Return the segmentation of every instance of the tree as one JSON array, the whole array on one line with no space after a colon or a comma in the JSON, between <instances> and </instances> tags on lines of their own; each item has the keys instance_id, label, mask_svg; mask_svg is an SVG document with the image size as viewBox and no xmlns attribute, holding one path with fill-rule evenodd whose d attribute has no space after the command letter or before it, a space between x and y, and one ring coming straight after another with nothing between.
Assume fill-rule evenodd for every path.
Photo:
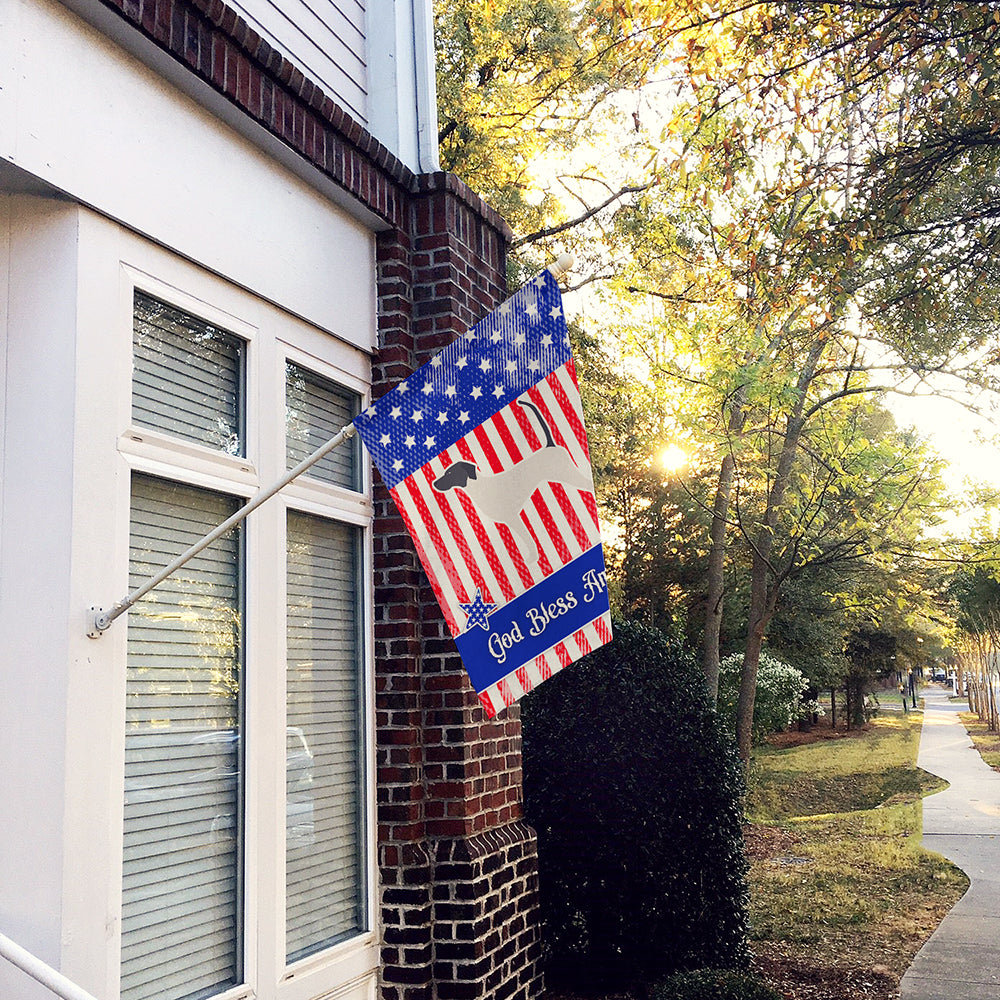
<instances>
[{"instance_id":1,"label":"tree","mask_svg":"<svg viewBox=\"0 0 1000 1000\"><path fill-rule=\"evenodd\" d=\"M851 427L848 402L926 386L950 369L972 390L995 387L990 337L1000 328L1000 282L994 280L1000 203L995 186L997 100L990 78L999 33L992 5L796 1L729 6L706 14L697 3L602 7L506 3L484 10L461 6L442 13L442 120L447 162L511 211L521 249L577 238L588 254L579 284L602 278L611 311L625 314L621 371L656 384L635 411L644 430L629 437L639 451L673 428L700 447L699 478L683 502L646 472L610 462L606 498L616 497L627 523L622 579L630 583L639 567L657 587L673 586L681 576L656 564L678 527L695 528L705 572L703 664L710 692L717 676L727 571L745 557L747 577L747 633L740 748L747 753L757 655L788 582L811 566L888 558L850 520L850 491L864 480L866 435L853 432L848 472L833 430ZM878 495L890 498L907 482L912 492L878 514L882 525L920 518L931 468L890 467L874 447L869 470ZM530 169L532 158L554 145L568 153L579 139L577 162L566 158L551 182ZM591 137L611 127L616 162L599 164ZM649 603L649 614L665 615L663 599ZM713 481L701 477L714 462Z\"/></svg>"},{"instance_id":2,"label":"tree","mask_svg":"<svg viewBox=\"0 0 1000 1000\"><path fill-rule=\"evenodd\" d=\"M859 627L849 638L845 650L849 669L846 675L846 710L848 725L863 725L869 720L864 701L865 692L873 679L888 676L894 669L896 654L896 640L892 634L877 628Z\"/></svg>"},{"instance_id":3,"label":"tree","mask_svg":"<svg viewBox=\"0 0 1000 1000\"><path fill-rule=\"evenodd\" d=\"M962 633L960 648L973 708L986 723L991 731L1000 730L1000 707L997 700L996 687L1000 677L1000 582L996 579L996 566L988 562L958 567L951 581L949 592L956 605L956 622Z\"/></svg>"},{"instance_id":4,"label":"tree","mask_svg":"<svg viewBox=\"0 0 1000 1000\"><path fill-rule=\"evenodd\" d=\"M673 30L658 20L656 4L647 11L589 0L577 5L558 0L498 0L489 4L461 0L436 4L437 82L442 165L463 177L502 213L515 229L515 248L543 244L542 254L514 255L514 269L537 267L553 249L551 240L609 211L654 182L653 154L642 135L619 145L618 165L636 160L636 180L630 179L631 169L619 170L610 181L595 165L598 152L582 153L593 134L628 115L612 99L641 85L660 61L660 41ZM544 177L535 173L543 156L555 166ZM659 22L663 32L650 30Z\"/></svg>"}]
</instances>

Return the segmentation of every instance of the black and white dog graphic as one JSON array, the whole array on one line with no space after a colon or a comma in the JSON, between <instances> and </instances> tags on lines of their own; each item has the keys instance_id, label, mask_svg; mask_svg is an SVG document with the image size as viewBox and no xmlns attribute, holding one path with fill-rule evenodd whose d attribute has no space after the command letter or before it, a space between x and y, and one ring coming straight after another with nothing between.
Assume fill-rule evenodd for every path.
<instances>
[{"instance_id":1,"label":"black and white dog graphic","mask_svg":"<svg viewBox=\"0 0 1000 1000\"><path fill-rule=\"evenodd\" d=\"M484 474L470 461L458 461L449 466L432 485L439 493L461 488L484 518L508 527L520 552L526 557L532 549L530 537L526 535L520 515L537 489L547 483L558 483L587 492L593 492L593 483L588 473L577 466L568 452L554 443L550 429L538 408L531 402L524 399L517 401L534 412L542 428L545 441L544 447L529 454L511 468L495 474ZM535 553L535 562L541 553Z\"/></svg>"}]
</instances>

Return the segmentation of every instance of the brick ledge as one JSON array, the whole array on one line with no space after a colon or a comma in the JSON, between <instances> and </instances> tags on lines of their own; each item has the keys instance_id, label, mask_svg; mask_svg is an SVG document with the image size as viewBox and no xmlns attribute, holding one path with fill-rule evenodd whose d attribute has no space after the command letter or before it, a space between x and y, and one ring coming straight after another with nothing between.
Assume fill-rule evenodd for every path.
<instances>
[{"instance_id":1,"label":"brick ledge","mask_svg":"<svg viewBox=\"0 0 1000 1000\"><path fill-rule=\"evenodd\" d=\"M405 198L446 191L469 206L508 243L513 233L503 218L457 176L443 171L417 175L257 32L235 10L219 0L99 0L104 5L228 99L239 110L274 135L381 218L398 228L404 228Z\"/></svg>"}]
</instances>

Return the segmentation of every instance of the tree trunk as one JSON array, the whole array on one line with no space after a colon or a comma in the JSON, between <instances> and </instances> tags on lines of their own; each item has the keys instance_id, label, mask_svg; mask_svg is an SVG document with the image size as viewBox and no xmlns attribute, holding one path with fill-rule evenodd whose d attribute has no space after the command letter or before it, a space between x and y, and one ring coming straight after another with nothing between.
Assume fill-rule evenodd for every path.
<instances>
[{"instance_id":1,"label":"tree trunk","mask_svg":"<svg viewBox=\"0 0 1000 1000\"><path fill-rule=\"evenodd\" d=\"M752 739L752 725L758 667L764 637L776 604L780 580L776 578L769 589L768 578L775 575L770 562L779 518L804 424L801 413L804 403L806 378L800 381L800 396L794 413L788 418L776 471L768 496L764 520L753 547L749 620L737 707L736 730L738 751L745 770L749 767ZM807 371L813 372L820 351L814 351Z\"/></svg>"},{"instance_id":2,"label":"tree trunk","mask_svg":"<svg viewBox=\"0 0 1000 1000\"><path fill-rule=\"evenodd\" d=\"M864 702L864 690L865 684L863 680L858 679L855 684L853 712L853 723L859 728L863 728L867 721Z\"/></svg>"},{"instance_id":3,"label":"tree trunk","mask_svg":"<svg viewBox=\"0 0 1000 1000\"><path fill-rule=\"evenodd\" d=\"M831 729L836 730L836 688L830 688L831 698Z\"/></svg>"},{"instance_id":4,"label":"tree trunk","mask_svg":"<svg viewBox=\"0 0 1000 1000\"><path fill-rule=\"evenodd\" d=\"M987 695L989 721L988 726L989 731L994 732L998 732L998 716L995 687L993 681L992 673L988 669L985 675L985 680Z\"/></svg>"},{"instance_id":5,"label":"tree trunk","mask_svg":"<svg viewBox=\"0 0 1000 1000\"><path fill-rule=\"evenodd\" d=\"M741 675L736 717L737 746L744 769L748 768L752 746L752 729L756 690L756 683L762 646L768 625L773 615L777 597L777 587L767 588L769 568L767 560L771 546L765 545L766 553L756 549L751 563L751 590L749 623Z\"/></svg>"},{"instance_id":6,"label":"tree trunk","mask_svg":"<svg viewBox=\"0 0 1000 1000\"><path fill-rule=\"evenodd\" d=\"M710 703L713 708L717 706L720 663L720 637L723 614L724 588L724 567L726 548L726 535L729 500L735 469L735 460L732 452L727 452L722 461L713 509L713 514L710 531L710 549L707 573L707 594L706 598L702 656L703 667Z\"/></svg>"},{"instance_id":7,"label":"tree trunk","mask_svg":"<svg viewBox=\"0 0 1000 1000\"><path fill-rule=\"evenodd\" d=\"M707 575L707 594L705 604L705 621L703 637L702 661L710 702L713 708L717 706L720 663L720 635L723 616L726 537L730 498L735 474L735 456L730 446L723 457L713 507L713 513L710 531L710 548ZM733 404L728 423L728 432L731 437L740 434L745 422L743 407L746 391L743 386L734 393Z\"/></svg>"}]
</instances>

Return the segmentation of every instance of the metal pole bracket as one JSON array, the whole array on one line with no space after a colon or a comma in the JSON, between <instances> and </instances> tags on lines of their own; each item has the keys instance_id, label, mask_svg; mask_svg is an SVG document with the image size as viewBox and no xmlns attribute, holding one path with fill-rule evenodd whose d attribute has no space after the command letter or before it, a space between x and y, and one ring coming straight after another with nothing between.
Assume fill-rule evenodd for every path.
<instances>
[{"instance_id":1,"label":"metal pole bracket","mask_svg":"<svg viewBox=\"0 0 1000 1000\"><path fill-rule=\"evenodd\" d=\"M92 623L86 634L90 638L95 639L100 638L103 633L108 627L110 622L103 607L93 606L88 607L88 620Z\"/></svg>"}]
</instances>

